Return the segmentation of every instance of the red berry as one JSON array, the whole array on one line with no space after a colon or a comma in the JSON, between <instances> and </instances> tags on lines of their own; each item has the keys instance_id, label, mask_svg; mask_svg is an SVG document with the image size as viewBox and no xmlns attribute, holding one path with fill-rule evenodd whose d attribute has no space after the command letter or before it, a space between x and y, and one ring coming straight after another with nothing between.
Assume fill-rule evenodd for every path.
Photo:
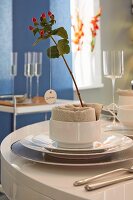
<instances>
[{"instance_id":1,"label":"red berry","mask_svg":"<svg viewBox=\"0 0 133 200\"><path fill-rule=\"evenodd\" d=\"M44 13L42 13L41 16L43 19L46 18L46 14Z\"/></svg>"},{"instance_id":2,"label":"red berry","mask_svg":"<svg viewBox=\"0 0 133 200\"><path fill-rule=\"evenodd\" d=\"M43 36L44 36L44 30L42 30L44 29L40 30L40 35Z\"/></svg>"},{"instance_id":3,"label":"red berry","mask_svg":"<svg viewBox=\"0 0 133 200\"><path fill-rule=\"evenodd\" d=\"M37 20L34 16L32 19L33 24L34 23L38 22L37 21Z\"/></svg>"},{"instance_id":4,"label":"red berry","mask_svg":"<svg viewBox=\"0 0 133 200\"><path fill-rule=\"evenodd\" d=\"M52 16L53 15L52 12L48 11L48 16Z\"/></svg>"},{"instance_id":5,"label":"red berry","mask_svg":"<svg viewBox=\"0 0 133 200\"><path fill-rule=\"evenodd\" d=\"M28 30L32 30L31 31L35 28L31 26L27 27L30 29Z\"/></svg>"}]
</instances>

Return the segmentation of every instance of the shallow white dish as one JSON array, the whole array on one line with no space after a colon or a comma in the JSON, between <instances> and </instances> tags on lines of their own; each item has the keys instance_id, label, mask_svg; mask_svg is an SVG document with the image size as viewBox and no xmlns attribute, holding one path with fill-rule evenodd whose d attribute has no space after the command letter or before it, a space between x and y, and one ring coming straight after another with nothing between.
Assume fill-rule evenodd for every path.
<instances>
[{"instance_id":1,"label":"shallow white dish","mask_svg":"<svg viewBox=\"0 0 133 200\"><path fill-rule=\"evenodd\" d=\"M131 139L126 137L118 131L113 131L104 132L103 130L101 140L97 142L98 141L93 142L92 146L89 146L85 148L65 148L58 146L58 143L54 141L49 138L49 135L40 134L40 135L33 136L31 135L23 139L28 140L30 141L36 145L43 147L50 150L58 150L67 152L72 151L74 152L79 151L77 152L91 151L95 153L96 152L101 150L105 151L109 149L109 148L113 148L122 144L125 144L129 142L131 145L132 141Z\"/></svg>"},{"instance_id":2,"label":"shallow white dish","mask_svg":"<svg viewBox=\"0 0 133 200\"><path fill-rule=\"evenodd\" d=\"M44 135L32 136L33 135L28 136L20 141L21 144L26 147L30 149L42 152L44 152L52 156L69 159L91 159L103 157L111 155L114 153L116 153L124 150L130 148L133 144L133 140L123 135L118 133L112 134L112 132L106 132L104 133L100 143L102 146L90 148L89 147L84 149L67 149L58 147L56 142L50 139L48 135Z\"/></svg>"},{"instance_id":3,"label":"shallow white dish","mask_svg":"<svg viewBox=\"0 0 133 200\"><path fill-rule=\"evenodd\" d=\"M120 163L124 162L131 161L133 160L133 147L127 150L128 151L121 152L117 155L111 157L111 158L99 161L94 163L87 160L72 160L56 158L52 157L48 157L47 154L37 151L29 149L27 151L27 148L23 146L20 142L16 142L11 145L11 149L14 154L27 160L34 162L50 165L59 166L66 166L83 167L99 166L103 166Z\"/></svg>"}]
</instances>

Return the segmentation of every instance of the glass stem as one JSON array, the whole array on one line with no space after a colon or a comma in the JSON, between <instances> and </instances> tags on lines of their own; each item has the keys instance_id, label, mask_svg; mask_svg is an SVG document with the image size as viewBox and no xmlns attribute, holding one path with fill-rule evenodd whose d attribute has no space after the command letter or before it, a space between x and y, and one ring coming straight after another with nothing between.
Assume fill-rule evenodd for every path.
<instances>
[{"instance_id":1,"label":"glass stem","mask_svg":"<svg viewBox=\"0 0 133 200\"><path fill-rule=\"evenodd\" d=\"M114 113L115 105L115 78L112 78L112 91L113 105L113 111Z\"/></svg>"},{"instance_id":2,"label":"glass stem","mask_svg":"<svg viewBox=\"0 0 133 200\"><path fill-rule=\"evenodd\" d=\"M30 76L30 93L29 97L31 100L32 96L32 76Z\"/></svg>"},{"instance_id":3,"label":"glass stem","mask_svg":"<svg viewBox=\"0 0 133 200\"><path fill-rule=\"evenodd\" d=\"M15 94L14 89L14 75L12 75L12 95L14 95Z\"/></svg>"},{"instance_id":4,"label":"glass stem","mask_svg":"<svg viewBox=\"0 0 133 200\"><path fill-rule=\"evenodd\" d=\"M39 76L37 76L37 96L39 96Z\"/></svg>"},{"instance_id":5,"label":"glass stem","mask_svg":"<svg viewBox=\"0 0 133 200\"><path fill-rule=\"evenodd\" d=\"M28 99L28 76L26 76L26 93Z\"/></svg>"},{"instance_id":6,"label":"glass stem","mask_svg":"<svg viewBox=\"0 0 133 200\"><path fill-rule=\"evenodd\" d=\"M45 121L47 121L47 112L45 112Z\"/></svg>"},{"instance_id":7,"label":"glass stem","mask_svg":"<svg viewBox=\"0 0 133 200\"><path fill-rule=\"evenodd\" d=\"M113 100L112 98L113 102L112 100L113 104L113 113L115 113L115 78L112 78L112 96ZM113 115L113 124L115 125L116 124L115 115Z\"/></svg>"}]
</instances>

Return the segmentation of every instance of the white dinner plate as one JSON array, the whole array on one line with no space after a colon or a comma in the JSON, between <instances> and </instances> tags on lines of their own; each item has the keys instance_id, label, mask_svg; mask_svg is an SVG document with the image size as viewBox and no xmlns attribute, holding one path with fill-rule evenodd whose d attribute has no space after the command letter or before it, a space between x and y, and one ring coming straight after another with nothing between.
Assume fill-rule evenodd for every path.
<instances>
[{"instance_id":1,"label":"white dinner plate","mask_svg":"<svg viewBox=\"0 0 133 200\"><path fill-rule=\"evenodd\" d=\"M125 151L120 152L119 154L115 154L115 156L110 157L97 162L91 162L87 160L71 160L59 158L50 157L46 154L41 152L30 149L26 149L28 148L24 146L18 141L11 145L11 149L14 154L25 159L33 162L42 163L47 165L62 166L70 166L79 167L99 166L103 166L120 163L124 162L131 161L133 160L133 147Z\"/></svg>"},{"instance_id":2,"label":"white dinner plate","mask_svg":"<svg viewBox=\"0 0 133 200\"><path fill-rule=\"evenodd\" d=\"M36 140L38 142L35 142L35 138L40 138L40 134L39 136L31 136L31 135L21 140L20 141L21 144L26 147L33 150L43 152L52 156L60 158L71 159L97 159L105 157L110 156L115 153L125 150L133 146L133 140L128 137L118 133L113 134L108 132L104 132L103 135L103 136L100 142L100 146L102 143L102 147L83 149L69 149L59 148L57 145L57 143L50 139L48 135L47 136L43 135L44 142L42 139L40 143ZM34 137L34 141L33 143L33 139Z\"/></svg>"},{"instance_id":3,"label":"white dinner plate","mask_svg":"<svg viewBox=\"0 0 133 200\"><path fill-rule=\"evenodd\" d=\"M59 147L57 142L54 141L49 138L49 134L45 135L46 134L40 134L35 136L29 135L29 136L24 139L27 140L36 145L40 147L43 147L51 151L71 152L76 152L80 153L85 152L98 153L103 152L120 145L124 145L128 143L132 144L132 140L130 138L126 137L122 134L121 133L116 131L112 132L113 131L107 131L109 132L104 132L102 133L102 137L100 141L97 141L93 142L92 146L87 148L67 148Z\"/></svg>"}]
</instances>

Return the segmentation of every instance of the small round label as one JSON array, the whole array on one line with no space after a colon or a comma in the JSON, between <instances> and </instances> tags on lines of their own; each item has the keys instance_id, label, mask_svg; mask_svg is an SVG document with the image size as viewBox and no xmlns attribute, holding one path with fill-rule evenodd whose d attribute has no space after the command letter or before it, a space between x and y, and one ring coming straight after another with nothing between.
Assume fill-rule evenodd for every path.
<instances>
[{"instance_id":1,"label":"small round label","mask_svg":"<svg viewBox=\"0 0 133 200\"><path fill-rule=\"evenodd\" d=\"M56 94L55 90L49 89L51 90L47 90L44 95L44 96L46 103L51 104L55 103L57 98L57 92Z\"/></svg>"}]
</instances>

